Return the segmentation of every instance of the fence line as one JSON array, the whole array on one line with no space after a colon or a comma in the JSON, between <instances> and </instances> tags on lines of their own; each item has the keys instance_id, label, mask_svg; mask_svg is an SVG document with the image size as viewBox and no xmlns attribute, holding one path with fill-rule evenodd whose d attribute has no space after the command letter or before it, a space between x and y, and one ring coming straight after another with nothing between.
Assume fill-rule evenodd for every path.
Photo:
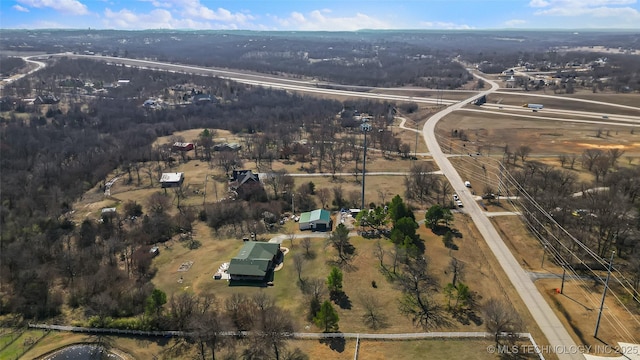
<instances>
[{"instance_id":1,"label":"fence line","mask_svg":"<svg viewBox=\"0 0 640 360\"><path fill-rule=\"evenodd\" d=\"M444 338L493 338L494 334L486 332L429 332L407 333L312 333L295 332L288 334L290 338L301 339L327 339L334 338L355 339L402 340L421 339ZM123 335L131 335L155 337L182 337L191 335L191 333L182 331L149 331L83 327L41 324L33 324L29 323L28 327L42 329L86 333L101 333ZM224 336L246 336L251 334L251 332L245 331L227 331L220 334ZM535 347L537 346L530 333L514 333L516 337L529 339ZM503 332L502 336L509 336Z\"/></svg>"}]
</instances>

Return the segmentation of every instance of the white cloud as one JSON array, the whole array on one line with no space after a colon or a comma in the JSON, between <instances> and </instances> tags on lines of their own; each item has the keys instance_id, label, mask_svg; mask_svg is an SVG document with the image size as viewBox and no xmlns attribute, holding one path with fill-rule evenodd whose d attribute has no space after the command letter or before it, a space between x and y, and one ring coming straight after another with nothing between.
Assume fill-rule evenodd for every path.
<instances>
[{"instance_id":1,"label":"white cloud","mask_svg":"<svg viewBox=\"0 0 640 360\"><path fill-rule=\"evenodd\" d=\"M163 8L170 8L174 7L174 3L170 1L166 1L150 0L139 0L137 1L146 2L150 2L154 7Z\"/></svg>"},{"instance_id":2,"label":"white cloud","mask_svg":"<svg viewBox=\"0 0 640 360\"><path fill-rule=\"evenodd\" d=\"M509 27L514 27L528 23L526 20L518 19L513 19L505 22L505 25Z\"/></svg>"},{"instance_id":3,"label":"white cloud","mask_svg":"<svg viewBox=\"0 0 640 360\"><path fill-rule=\"evenodd\" d=\"M575 19L580 18L580 27L591 28L636 28L640 22L640 11L633 7L629 6L637 3L637 0L532 0L528 5L537 8L534 14L540 16L549 16L571 18Z\"/></svg>"},{"instance_id":4,"label":"white cloud","mask_svg":"<svg viewBox=\"0 0 640 360\"><path fill-rule=\"evenodd\" d=\"M450 22L439 22L441 21L431 22L426 21L424 22L420 22L420 25L425 28L436 29L458 30L462 30L473 29L473 27L465 24L458 24Z\"/></svg>"},{"instance_id":5,"label":"white cloud","mask_svg":"<svg viewBox=\"0 0 640 360\"><path fill-rule=\"evenodd\" d=\"M165 9L155 9L145 14L136 13L126 9L122 9L116 12L108 8L105 9L103 23L106 28L129 29L184 29L188 28L207 29L213 28L210 23L195 21L191 19L177 19L173 17L172 13Z\"/></svg>"},{"instance_id":6,"label":"white cloud","mask_svg":"<svg viewBox=\"0 0 640 360\"><path fill-rule=\"evenodd\" d=\"M179 10L182 16L193 19L201 19L206 20L219 21L228 24L225 26L235 27L239 24L245 25L256 18L248 13L238 12L234 13L224 8L218 8L214 10L204 5L198 0L142 0L145 1L151 1L154 6L159 7L172 7Z\"/></svg>"},{"instance_id":7,"label":"white cloud","mask_svg":"<svg viewBox=\"0 0 640 360\"><path fill-rule=\"evenodd\" d=\"M29 12L29 9L16 4L12 8L17 11L24 12Z\"/></svg>"},{"instance_id":8,"label":"white cloud","mask_svg":"<svg viewBox=\"0 0 640 360\"><path fill-rule=\"evenodd\" d=\"M388 23L365 14L359 13L349 16L332 16L332 12L329 9L313 10L305 15L298 12L293 12L286 18L271 16L273 20L278 26L278 30L322 31L353 31L363 29L387 29L391 27Z\"/></svg>"},{"instance_id":9,"label":"white cloud","mask_svg":"<svg viewBox=\"0 0 640 360\"><path fill-rule=\"evenodd\" d=\"M531 0L529 4L530 7L545 7L549 5L549 2L544 0Z\"/></svg>"},{"instance_id":10,"label":"white cloud","mask_svg":"<svg viewBox=\"0 0 640 360\"><path fill-rule=\"evenodd\" d=\"M629 7L620 7L622 6L635 4L638 0L531 0L529 4L530 7L539 8L535 14L540 15L578 16L587 14L604 13L611 11L616 12L620 10L632 10L633 13L638 11Z\"/></svg>"},{"instance_id":11,"label":"white cloud","mask_svg":"<svg viewBox=\"0 0 640 360\"><path fill-rule=\"evenodd\" d=\"M226 9L220 8L213 10L201 4L199 0L137 0L150 3L156 8L147 13L138 13L125 8L117 11L105 8L104 25L111 28L142 29L160 28L169 29L184 29L188 28L199 29L240 29L259 28L261 27L250 22L255 19L252 15L240 12L234 13Z\"/></svg>"},{"instance_id":12,"label":"white cloud","mask_svg":"<svg viewBox=\"0 0 640 360\"><path fill-rule=\"evenodd\" d=\"M49 8L65 13L76 15L83 15L89 13L87 6L79 1L75 0L17 0L17 2L28 7L39 8Z\"/></svg>"}]
</instances>

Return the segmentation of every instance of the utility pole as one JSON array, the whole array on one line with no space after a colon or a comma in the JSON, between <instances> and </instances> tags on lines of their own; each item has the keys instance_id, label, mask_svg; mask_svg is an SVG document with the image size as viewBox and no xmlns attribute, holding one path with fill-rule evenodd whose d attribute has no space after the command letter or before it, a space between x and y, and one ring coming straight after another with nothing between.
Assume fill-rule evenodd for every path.
<instances>
[{"instance_id":1,"label":"utility pole","mask_svg":"<svg viewBox=\"0 0 640 360\"><path fill-rule=\"evenodd\" d=\"M414 159L413 157L412 161L416 161L417 159L417 154L418 136L419 132L418 128L418 124L416 121L416 136L415 140L414 155Z\"/></svg>"},{"instance_id":2,"label":"utility pole","mask_svg":"<svg viewBox=\"0 0 640 360\"><path fill-rule=\"evenodd\" d=\"M560 290L560 294L563 294L564 285L565 281L566 271L566 267L567 265L564 259L562 261L563 272L561 286Z\"/></svg>"},{"instance_id":3,"label":"utility pole","mask_svg":"<svg viewBox=\"0 0 640 360\"><path fill-rule=\"evenodd\" d=\"M371 126L372 125L367 122L365 122L361 124L361 130L363 131L364 135L364 152L363 156L362 177L362 183L361 204L361 210L365 210L365 181L366 163L367 141L367 132L371 131Z\"/></svg>"},{"instance_id":4,"label":"utility pole","mask_svg":"<svg viewBox=\"0 0 640 360\"><path fill-rule=\"evenodd\" d=\"M597 338L598 334L599 327L602 314L609 281L612 268L613 259L615 252L616 251L612 251L612 252L609 263L607 276L605 281L602 299L601 302L598 316L594 333L594 337Z\"/></svg>"}]
</instances>

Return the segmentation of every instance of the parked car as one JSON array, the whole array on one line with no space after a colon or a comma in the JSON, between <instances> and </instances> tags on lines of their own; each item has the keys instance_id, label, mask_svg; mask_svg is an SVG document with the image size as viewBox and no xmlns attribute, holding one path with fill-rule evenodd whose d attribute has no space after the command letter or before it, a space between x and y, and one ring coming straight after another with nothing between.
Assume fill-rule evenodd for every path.
<instances>
[{"instance_id":1,"label":"parked car","mask_svg":"<svg viewBox=\"0 0 640 360\"><path fill-rule=\"evenodd\" d=\"M456 203L457 207L462 208L463 206L463 204L461 200L457 200Z\"/></svg>"},{"instance_id":2,"label":"parked car","mask_svg":"<svg viewBox=\"0 0 640 360\"><path fill-rule=\"evenodd\" d=\"M469 181L465 181L464 184L467 188L471 188L472 187L470 182Z\"/></svg>"},{"instance_id":3,"label":"parked car","mask_svg":"<svg viewBox=\"0 0 640 360\"><path fill-rule=\"evenodd\" d=\"M453 194L453 200L456 201L460 200L458 195L457 194Z\"/></svg>"}]
</instances>

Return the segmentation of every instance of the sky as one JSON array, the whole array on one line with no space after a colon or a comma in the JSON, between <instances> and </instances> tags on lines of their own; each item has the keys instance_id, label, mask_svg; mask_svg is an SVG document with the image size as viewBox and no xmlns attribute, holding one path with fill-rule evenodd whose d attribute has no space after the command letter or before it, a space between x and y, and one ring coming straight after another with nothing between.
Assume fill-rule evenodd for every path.
<instances>
[{"instance_id":1,"label":"sky","mask_svg":"<svg viewBox=\"0 0 640 360\"><path fill-rule=\"evenodd\" d=\"M81 29L85 28L134 30L147 29L194 29L284 31L351 31L363 29L423 29L427 30L508 29L640 29L640 5L637 0L339 0L83 0L0 0L0 29L25 29L56 28Z\"/></svg>"}]
</instances>

